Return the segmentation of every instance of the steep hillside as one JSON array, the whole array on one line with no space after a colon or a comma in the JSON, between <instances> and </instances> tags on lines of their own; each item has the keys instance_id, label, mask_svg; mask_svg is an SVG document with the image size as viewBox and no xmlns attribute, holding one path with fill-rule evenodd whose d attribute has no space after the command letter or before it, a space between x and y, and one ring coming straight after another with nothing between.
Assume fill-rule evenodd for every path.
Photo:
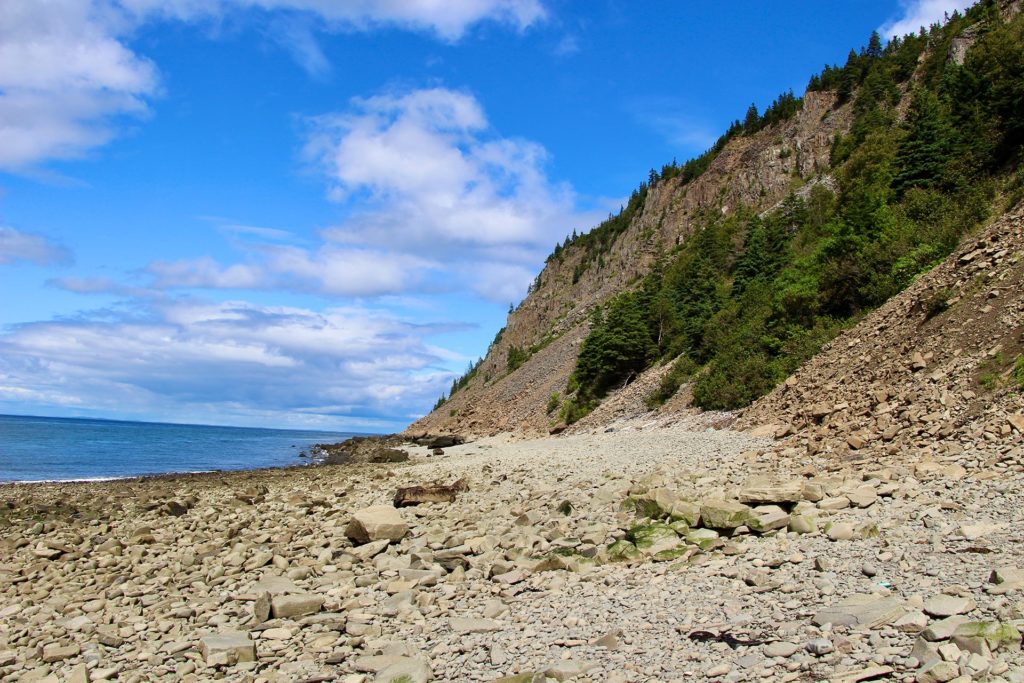
<instances>
[{"instance_id":1,"label":"steep hillside","mask_svg":"<svg viewBox=\"0 0 1024 683\"><path fill-rule=\"evenodd\" d=\"M742 124L737 120L708 153L681 166L665 166L640 186L620 213L589 232L557 246L527 297L512 314L480 363L454 384L450 397L406 431L482 435L512 430L527 434L590 429L660 406L661 414L689 408L737 410L771 391L836 335L898 302L886 302L928 273L1024 189L1019 165L1024 137L1024 26L1019 0L986 0L945 24L883 45L876 34L841 67L832 65L813 77L802 99L783 94L761 115L753 107ZM764 420L778 413L782 405L762 402ZM928 314L933 318L944 304L935 300Z\"/></svg>"},{"instance_id":2,"label":"steep hillside","mask_svg":"<svg viewBox=\"0 0 1024 683\"><path fill-rule=\"evenodd\" d=\"M831 454L843 459L871 459L883 455L955 455L979 442L994 443L1015 432L1024 432L1024 299L1024 205L1020 204L980 233L968 239L940 265L836 339L785 382L745 411L736 427L761 429L779 436L781 449L796 448L798 452Z\"/></svg>"},{"instance_id":3,"label":"steep hillside","mask_svg":"<svg viewBox=\"0 0 1024 683\"><path fill-rule=\"evenodd\" d=\"M587 333L589 312L647 274L655 260L691 235L701 211L729 212L730 208L742 205L764 210L776 205L795 189L831 180L822 174L827 168L834 134L848 130L852 117L850 105L836 107L835 92L808 92L797 115L748 137L731 139L701 176L688 183L677 177L660 181L649 189L642 208L599 260L577 275L588 256L585 245L568 245L560 259L550 259L537 279L537 286L508 317L508 322L465 387L429 415L410 426L408 432L491 434L514 429L527 434L549 432L552 420L546 408L553 392L564 393L581 343ZM508 373L509 350L514 347L532 354L522 366Z\"/></svg>"}]
</instances>

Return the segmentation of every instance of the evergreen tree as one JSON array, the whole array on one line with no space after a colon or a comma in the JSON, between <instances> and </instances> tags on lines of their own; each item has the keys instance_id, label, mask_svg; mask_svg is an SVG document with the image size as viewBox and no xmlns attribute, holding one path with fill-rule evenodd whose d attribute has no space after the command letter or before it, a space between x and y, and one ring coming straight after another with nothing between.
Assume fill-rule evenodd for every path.
<instances>
[{"instance_id":1,"label":"evergreen tree","mask_svg":"<svg viewBox=\"0 0 1024 683\"><path fill-rule=\"evenodd\" d=\"M898 195L913 187L928 187L938 182L948 158L952 141L952 129L937 97L934 93L925 89L917 89L913 95L905 123L907 134L901 142L898 157L901 168L893 181L893 188Z\"/></svg>"},{"instance_id":2,"label":"evergreen tree","mask_svg":"<svg viewBox=\"0 0 1024 683\"><path fill-rule=\"evenodd\" d=\"M760 121L760 116L756 104L752 103L747 111L742 125L744 133L748 135L757 131Z\"/></svg>"}]
</instances>

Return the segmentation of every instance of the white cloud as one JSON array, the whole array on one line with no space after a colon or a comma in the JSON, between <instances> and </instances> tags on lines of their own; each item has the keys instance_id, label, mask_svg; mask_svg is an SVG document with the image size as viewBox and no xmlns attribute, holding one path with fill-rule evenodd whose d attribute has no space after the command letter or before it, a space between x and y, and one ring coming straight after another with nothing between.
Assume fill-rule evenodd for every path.
<instances>
[{"instance_id":1,"label":"white cloud","mask_svg":"<svg viewBox=\"0 0 1024 683\"><path fill-rule=\"evenodd\" d=\"M115 138L125 118L146 115L149 101L160 92L157 66L127 45L133 31L142 25L158 21L215 21L240 11L262 10L268 17L271 35L311 74L322 77L331 69L317 42L314 31L370 30L386 25L427 32L449 42L459 39L469 28L483 21L498 22L522 30L546 16L540 0L247 0L6 0L0 3L0 170L23 172L50 160L77 158Z\"/></svg>"},{"instance_id":2,"label":"white cloud","mask_svg":"<svg viewBox=\"0 0 1024 683\"><path fill-rule=\"evenodd\" d=\"M286 11L313 15L331 27L350 30L369 30L383 26L395 26L416 31L428 31L445 40L457 40L472 26L484 21L492 21L510 25L520 30L544 19L546 12L540 0L120 0L122 4L137 16L160 15L166 17L186 20L204 16L218 15L235 8L256 8L272 11Z\"/></svg>"},{"instance_id":3,"label":"white cloud","mask_svg":"<svg viewBox=\"0 0 1024 683\"><path fill-rule=\"evenodd\" d=\"M885 38L890 38L894 36L902 36L909 33L917 33L921 27L927 28L935 23L943 23L947 15L957 11L962 12L976 2L976 0L901 0L901 14L882 25L879 29L879 33Z\"/></svg>"},{"instance_id":4,"label":"white cloud","mask_svg":"<svg viewBox=\"0 0 1024 683\"><path fill-rule=\"evenodd\" d=\"M348 248L327 244L314 251L292 246L262 245L249 253L252 263L222 265L207 257L170 262L153 262L146 269L154 277L152 287L159 289L187 288L218 289L287 290L320 294L332 297L365 296L378 296L406 291L418 283L423 272L434 266L430 262L410 255L359 248Z\"/></svg>"},{"instance_id":5,"label":"white cloud","mask_svg":"<svg viewBox=\"0 0 1024 683\"><path fill-rule=\"evenodd\" d=\"M156 70L150 62L132 52L117 38L122 23L100 3L80 0L53 0L45 3L32 0L8 0L0 4L0 170L16 170L50 159L74 158L107 141L115 134L114 120L120 115L145 113L145 99L157 90Z\"/></svg>"},{"instance_id":6,"label":"white cloud","mask_svg":"<svg viewBox=\"0 0 1024 683\"><path fill-rule=\"evenodd\" d=\"M359 418L373 414L390 428L400 427L441 392L451 376L437 366L454 355L424 343L424 336L433 330L385 314L356 307L335 308L321 313L299 308L260 306L244 302L149 301L131 314L103 311L73 319L23 324L0 336L0 407L5 400L87 405L97 411L123 415L127 405L137 416L198 414L243 416L271 415L277 423L288 422L290 413L304 414L303 421L333 416Z\"/></svg>"},{"instance_id":7,"label":"white cloud","mask_svg":"<svg viewBox=\"0 0 1024 683\"><path fill-rule=\"evenodd\" d=\"M503 304L521 298L544 258L567 233L594 225L600 218L598 211L581 211L571 187L550 181L545 174L546 151L534 142L495 135L479 102L469 93L433 87L354 100L347 111L312 119L307 151L329 182L328 194L348 209L348 218L321 233L325 241L314 248L285 243L291 234L274 228L221 225L241 254L240 263L222 264L208 258L152 263L147 269L156 288L285 289L329 296L380 296L441 289L467 289Z\"/></svg>"},{"instance_id":8,"label":"white cloud","mask_svg":"<svg viewBox=\"0 0 1024 683\"><path fill-rule=\"evenodd\" d=\"M27 262L39 265L50 265L65 264L71 261L71 254L67 249L53 243L43 236L19 231L13 228L0 225L0 265L6 265L18 262Z\"/></svg>"},{"instance_id":9,"label":"white cloud","mask_svg":"<svg viewBox=\"0 0 1024 683\"><path fill-rule=\"evenodd\" d=\"M420 255L457 271L460 264L473 264L477 271L510 272L534 271L551 248L571 230L588 227L598 220L598 212L579 210L577 198L569 185L552 182L545 173L546 150L533 141L495 136L478 101L468 93L434 87L354 100L349 111L314 119L307 153L319 162L330 183L330 196L341 202L359 203L346 220L324 233L329 241L344 244L363 244L396 252ZM474 279L464 282L481 293L508 301L510 289ZM529 280L517 276L511 281L521 297Z\"/></svg>"}]
</instances>

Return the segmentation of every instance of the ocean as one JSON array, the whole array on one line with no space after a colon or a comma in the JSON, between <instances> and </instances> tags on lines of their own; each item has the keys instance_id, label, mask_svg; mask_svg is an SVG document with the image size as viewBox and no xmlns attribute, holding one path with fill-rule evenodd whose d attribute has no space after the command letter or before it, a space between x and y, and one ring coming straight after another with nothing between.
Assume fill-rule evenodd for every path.
<instances>
[{"instance_id":1,"label":"ocean","mask_svg":"<svg viewBox=\"0 0 1024 683\"><path fill-rule=\"evenodd\" d=\"M307 431L135 422L89 419L16 416L0 415L0 482L98 480L156 474L251 469L302 464L310 461L297 457L314 443L336 443L357 434L343 432Z\"/></svg>"}]
</instances>

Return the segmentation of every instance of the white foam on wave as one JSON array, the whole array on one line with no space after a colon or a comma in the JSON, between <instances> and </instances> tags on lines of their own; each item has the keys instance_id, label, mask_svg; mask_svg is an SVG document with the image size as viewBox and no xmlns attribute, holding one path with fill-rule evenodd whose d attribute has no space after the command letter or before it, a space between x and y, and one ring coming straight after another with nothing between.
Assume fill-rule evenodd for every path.
<instances>
[{"instance_id":1,"label":"white foam on wave","mask_svg":"<svg viewBox=\"0 0 1024 683\"><path fill-rule=\"evenodd\" d=\"M195 470L193 471L154 473L114 476L88 477L81 478L53 479L13 480L0 480L0 485L11 484L35 484L58 483L75 483L106 482L122 480L160 476L166 476L209 473L219 470Z\"/></svg>"}]
</instances>

